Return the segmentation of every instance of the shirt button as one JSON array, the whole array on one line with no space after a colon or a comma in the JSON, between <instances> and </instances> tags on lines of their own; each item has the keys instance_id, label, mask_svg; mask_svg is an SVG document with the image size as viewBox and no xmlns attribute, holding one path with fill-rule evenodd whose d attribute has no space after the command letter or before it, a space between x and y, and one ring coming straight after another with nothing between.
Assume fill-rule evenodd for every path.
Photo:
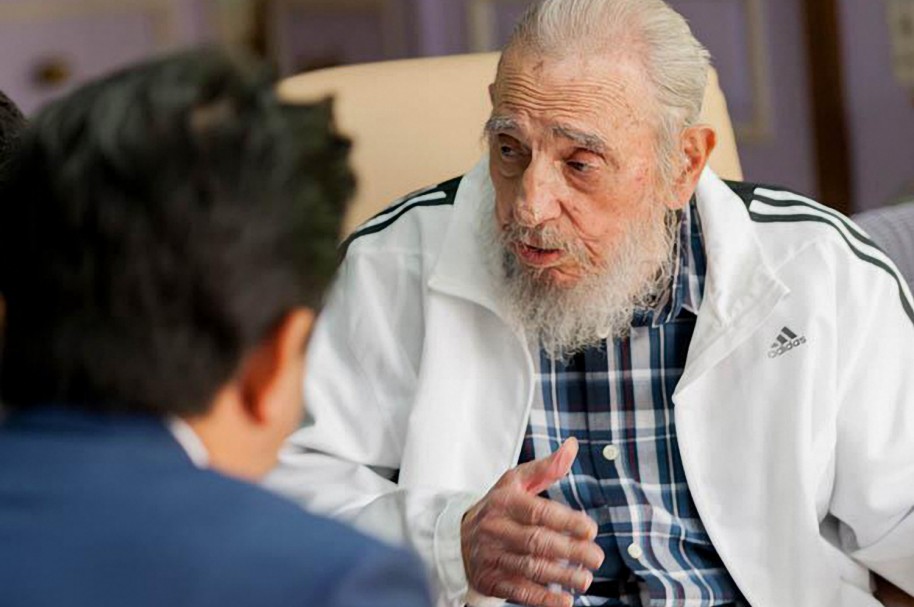
<instances>
[{"instance_id":1,"label":"shirt button","mask_svg":"<svg viewBox=\"0 0 914 607\"><path fill-rule=\"evenodd\" d=\"M627 551L628 553L633 559L638 560L643 556L643 549L638 545L633 543L628 546Z\"/></svg>"},{"instance_id":2,"label":"shirt button","mask_svg":"<svg viewBox=\"0 0 914 607\"><path fill-rule=\"evenodd\" d=\"M620 453L619 449L616 445L610 444L604 447L602 453L604 458L609 461L614 461L619 457Z\"/></svg>"}]
</instances>

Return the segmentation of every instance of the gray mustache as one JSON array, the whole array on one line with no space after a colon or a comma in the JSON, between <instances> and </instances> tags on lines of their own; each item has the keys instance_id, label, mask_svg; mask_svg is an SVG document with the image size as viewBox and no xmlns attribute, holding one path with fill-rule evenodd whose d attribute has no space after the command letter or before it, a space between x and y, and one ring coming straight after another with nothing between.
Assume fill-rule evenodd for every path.
<instances>
[{"instance_id":1,"label":"gray mustache","mask_svg":"<svg viewBox=\"0 0 914 607\"><path fill-rule=\"evenodd\" d=\"M500 238L504 247L509 250L516 245L526 245L542 249L559 250L570 255L579 261L586 262L588 258L586 249L580 241L563 235L556 227L550 226L535 228L530 228L507 224L502 226Z\"/></svg>"}]
</instances>

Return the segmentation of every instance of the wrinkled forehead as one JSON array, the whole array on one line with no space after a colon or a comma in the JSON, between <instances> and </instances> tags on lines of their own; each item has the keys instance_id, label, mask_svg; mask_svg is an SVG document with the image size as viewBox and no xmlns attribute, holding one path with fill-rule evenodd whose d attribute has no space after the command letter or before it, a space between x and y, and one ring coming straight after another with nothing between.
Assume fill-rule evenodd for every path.
<instances>
[{"instance_id":1,"label":"wrinkled forehead","mask_svg":"<svg viewBox=\"0 0 914 607\"><path fill-rule=\"evenodd\" d=\"M492 90L493 118L508 118L523 122L527 118L543 119L560 124L572 124L611 128L650 126L653 106L653 95L640 61L618 54L590 57L578 55L551 57L513 50L503 58Z\"/></svg>"}]
</instances>

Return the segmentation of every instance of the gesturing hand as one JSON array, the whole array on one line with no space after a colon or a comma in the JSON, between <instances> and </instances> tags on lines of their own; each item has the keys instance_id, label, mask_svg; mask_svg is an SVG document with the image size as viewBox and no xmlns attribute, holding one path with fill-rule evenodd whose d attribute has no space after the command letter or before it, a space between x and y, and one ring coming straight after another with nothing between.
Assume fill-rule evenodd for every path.
<instances>
[{"instance_id":1,"label":"gesturing hand","mask_svg":"<svg viewBox=\"0 0 914 607\"><path fill-rule=\"evenodd\" d=\"M548 588L550 584L582 592L590 586L593 577L589 569L597 569L603 561L603 552L593 541L597 533L597 524L583 513L536 495L567 474L578 452L578 444L574 438L569 438L549 457L522 464L505 473L490 491L465 514L461 528L461 543L464 563L470 587L483 594L534 607L571 607L573 600L572 594Z\"/></svg>"}]
</instances>

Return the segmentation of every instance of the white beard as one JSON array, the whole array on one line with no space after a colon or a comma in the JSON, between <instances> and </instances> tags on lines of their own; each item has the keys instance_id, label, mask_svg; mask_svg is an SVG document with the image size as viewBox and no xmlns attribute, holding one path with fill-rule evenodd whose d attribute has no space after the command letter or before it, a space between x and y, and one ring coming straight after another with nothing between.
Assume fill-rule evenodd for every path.
<instances>
[{"instance_id":1,"label":"white beard","mask_svg":"<svg viewBox=\"0 0 914 607\"><path fill-rule=\"evenodd\" d=\"M499 229L493 216L486 217L485 238L486 256L504 278L503 303L513 318L533 340L537 340L547 355L554 360L564 360L589 347L600 345L607 338L625 337L630 331L634 310L652 307L670 283L679 225L677 213L657 204L656 210L640 221L633 221L622 233L622 238L604 251L602 264L592 263L581 242L560 234L554 227L528 229L511 226ZM531 268L519 261L511 246L519 240L536 243L545 248L562 249L580 265L584 275L572 285L558 285L550 278L548 269Z\"/></svg>"}]
</instances>

